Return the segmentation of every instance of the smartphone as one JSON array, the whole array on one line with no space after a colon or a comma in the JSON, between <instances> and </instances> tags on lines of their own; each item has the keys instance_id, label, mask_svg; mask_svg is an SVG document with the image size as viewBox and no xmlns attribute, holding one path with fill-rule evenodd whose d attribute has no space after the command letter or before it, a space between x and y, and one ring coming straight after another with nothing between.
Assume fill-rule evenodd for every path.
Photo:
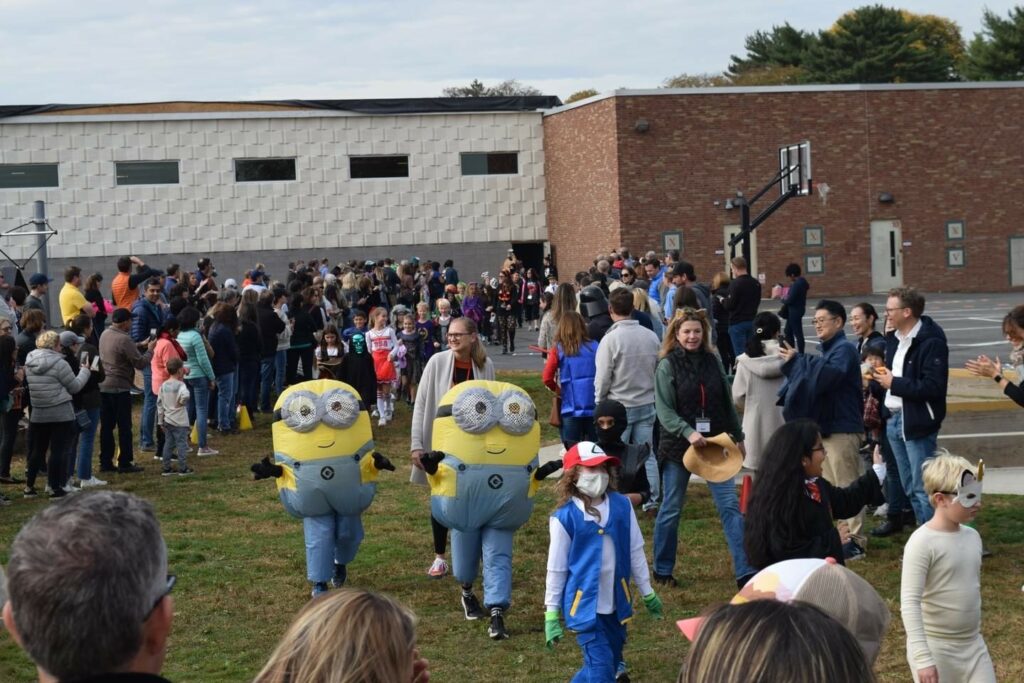
<instances>
[{"instance_id":1,"label":"smartphone","mask_svg":"<svg viewBox=\"0 0 1024 683\"><path fill-rule=\"evenodd\" d=\"M80 364L85 365L88 363L88 352L84 351L83 350L80 354Z\"/></svg>"},{"instance_id":2,"label":"smartphone","mask_svg":"<svg viewBox=\"0 0 1024 683\"><path fill-rule=\"evenodd\" d=\"M99 370L100 364L100 358L97 354L93 359L90 369L95 372Z\"/></svg>"},{"instance_id":3,"label":"smartphone","mask_svg":"<svg viewBox=\"0 0 1024 683\"><path fill-rule=\"evenodd\" d=\"M150 331L150 339L155 339L158 331L157 328L151 328Z\"/></svg>"}]
</instances>

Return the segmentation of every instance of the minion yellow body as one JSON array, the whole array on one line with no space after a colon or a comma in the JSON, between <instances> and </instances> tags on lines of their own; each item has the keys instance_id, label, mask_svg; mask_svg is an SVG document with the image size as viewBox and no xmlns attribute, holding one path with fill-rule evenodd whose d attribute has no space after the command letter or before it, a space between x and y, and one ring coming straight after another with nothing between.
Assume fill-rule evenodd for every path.
<instances>
[{"instance_id":1,"label":"minion yellow body","mask_svg":"<svg viewBox=\"0 0 1024 683\"><path fill-rule=\"evenodd\" d=\"M457 384L442 397L433 425L432 450L444 454L435 473L427 476L432 496L432 512L437 520L452 530L453 573L462 584L470 584L475 580L481 556L484 562L484 602L487 607L507 608L510 600L512 540L513 532L526 522L532 512L537 483L533 475L537 468L540 430L534 405L526 392L512 384L490 381L474 380Z\"/></svg>"},{"instance_id":2,"label":"minion yellow body","mask_svg":"<svg viewBox=\"0 0 1024 683\"><path fill-rule=\"evenodd\" d=\"M303 520L306 545L308 579L316 585L324 584L333 577L337 583L338 574L356 554L364 534L360 516L372 502L375 495L378 471L374 464L374 445L369 416L361 402L357 391L347 384L333 380L315 380L288 387L279 397L275 405L275 421L272 426L275 463L283 469L276 482L281 502L290 514Z\"/></svg>"}]
</instances>

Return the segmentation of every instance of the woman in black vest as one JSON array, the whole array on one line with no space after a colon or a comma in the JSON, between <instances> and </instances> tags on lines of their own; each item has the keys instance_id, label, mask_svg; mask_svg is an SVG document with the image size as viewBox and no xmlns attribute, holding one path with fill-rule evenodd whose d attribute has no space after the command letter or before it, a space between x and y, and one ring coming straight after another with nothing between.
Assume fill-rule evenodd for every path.
<instances>
[{"instance_id":1,"label":"woman in black vest","mask_svg":"<svg viewBox=\"0 0 1024 683\"><path fill-rule=\"evenodd\" d=\"M677 311L666 331L655 378L656 402L660 440L657 455L662 475L663 500L658 512L654 533L654 582L663 585L676 585L672 573L676 561L678 525L686 490L691 474L682 463L682 456L690 446L705 446L706 438L726 432L743 450L743 435L722 364L711 345L710 324L704 312L687 307ZM754 570L748 563L743 544L743 518L740 513L736 488L732 481L708 484L723 527L732 558L736 582L742 587Z\"/></svg>"}]
</instances>

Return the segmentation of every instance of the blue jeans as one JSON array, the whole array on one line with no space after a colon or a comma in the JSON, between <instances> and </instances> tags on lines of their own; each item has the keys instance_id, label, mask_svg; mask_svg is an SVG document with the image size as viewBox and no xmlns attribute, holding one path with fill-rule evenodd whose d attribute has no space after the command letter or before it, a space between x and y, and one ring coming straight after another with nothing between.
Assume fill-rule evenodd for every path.
<instances>
[{"instance_id":1,"label":"blue jeans","mask_svg":"<svg viewBox=\"0 0 1024 683\"><path fill-rule=\"evenodd\" d=\"M218 392L217 407L217 424L220 431L229 431L235 426L235 401L237 372L230 372L216 377L216 383Z\"/></svg>"},{"instance_id":2,"label":"blue jeans","mask_svg":"<svg viewBox=\"0 0 1024 683\"><path fill-rule=\"evenodd\" d=\"M888 438L887 430L882 430L880 436L880 445L888 474L884 484L884 489L888 510L888 515L893 517L902 515L902 513L914 509L903 488L902 480L899 474L899 466Z\"/></svg>"},{"instance_id":3,"label":"blue jeans","mask_svg":"<svg viewBox=\"0 0 1024 683\"><path fill-rule=\"evenodd\" d=\"M730 324L728 330L734 353L736 357L746 352L746 344L753 331L752 321L746 321L733 324Z\"/></svg>"},{"instance_id":4,"label":"blue jeans","mask_svg":"<svg viewBox=\"0 0 1024 683\"><path fill-rule=\"evenodd\" d=\"M187 410L190 422L196 426L198 434L198 448L207 448L207 427L210 397L209 379L205 378L187 379L190 396Z\"/></svg>"},{"instance_id":5,"label":"blue jeans","mask_svg":"<svg viewBox=\"0 0 1024 683\"><path fill-rule=\"evenodd\" d=\"M640 444L645 443L651 444L652 452L654 448L653 436L656 414L655 403L632 407L626 407L627 425L622 437L624 443ZM653 455L646 461L645 470L650 485L651 495L649 501L644 505L644 509L654 509L659 505L662 495L662 490L657 460Z\"/></svg>"},{"instance_id":6,"label":"blue jeans","mask_svg":"<svg viewBox=\"0 0 1024 683\"><path fill-rule=\"evenodd\" d=\"M90 420L90 426L82 430L79 436L77 462L76 466L77 476L80 481L84 481L92 478L92 459L96 434L100 420L100 407L86 410Z\"/></svg>"},{"instance_id":7,"label":"blue jeans","mask_svg":"<svg viewBox=\"0 0 1024 683\"><path fill-rule=\"evenodd\" d=\"M154 433L156 417L156 396L152 390L152 373L151 366L147 365L142 371L143 379L143 402L140 431L140 447L152 448L155 444Z\"/></svg>"},{"instance_id":8,"label":"blue jeans","mask_svg":"<svg viewBox=\"0 0 1024 683\"><path fill-rule=\"evenodd\" d=\"M259 408L261 412L267 413L271 412L271 406L270 399L276 372L276 356L261 358L260 369L260 385Z\"/></svg>"},{"instance_id":9,"label":"blue jeans","mask_svg":"<svg viewBox=\"0 0 1024 683\"><path fill-rule=\"evenodd\" d=\"M570 415L562 415L561 438L566 449L570 448L577 443L581 441L596 441L596 434L594 426L594 420L592 416L575 417Z\"/></svg>"},{"instance_id":10,"label":"blue jeans","mask_svg":"<svg viewBox=\"0 0 1024 683\"><path fill-rule=\"evenodd\" d=\"M673 572L677 553L679 521L691 473L678 462L666 460L662 465L663 485L663 500L656 519L654 533L654 571L661 575L669 575ZM747 576L757 571L749 564L744 547L744 520L739 510L738 498L734 482L730 480L722 483L707 483L721 521L731 556L736 579Z\"/></svg>"},{"instance_id":11,"label":"blue jeans","mask_svg":"<svg viewBox=\"0 0 1024 683\"><path fill-rule=\"evenodd\" d=\"M892 415L886 426L887 435L898 467L900 480L914 510L918 524L924 524L930 520L934 512L923 487L922 466L924 461L934 456L937 442L937 432L920 439L903 440L903 415L902 411Z\"/></svg>"},{"instance_id":12,"label":"blue jeans","mask_svg":"<svg viewBox=\"0 0 1024 683\"><path fill-rule=\"evenodd\" d=\"M282 393L285 387L286 372L287 364L287 349L276 351L275 360L275 369L276 373L275 378L276 391L279 396Z\"/></svg>"}]
</instances>

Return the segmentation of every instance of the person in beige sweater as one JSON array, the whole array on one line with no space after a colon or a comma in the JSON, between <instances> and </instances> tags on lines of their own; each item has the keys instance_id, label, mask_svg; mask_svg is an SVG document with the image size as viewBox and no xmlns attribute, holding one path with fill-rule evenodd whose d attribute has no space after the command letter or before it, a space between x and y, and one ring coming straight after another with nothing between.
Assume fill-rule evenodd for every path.
<instances>
[{"instance_id":1,"label":"person in beige sweater","mask_svg":"<svg viewBox=\"0 0 1024 683\"><path fill-rule=\"evenodd\" d=\"M980 578L982 543L978 532L965 524L974 520L981 507L981 468L975 469L966 459L942 452L934 458L925 462L922 471L924 488L934 509L934 516L912 534L904 549L901 591L901 613L907 635L907 658L916 683L934 683L954 681L961 683L992 683L996 681L993 664L980 631L981 611Z\"/></svg>"},{"instance_id":2,"label":"person in beige sweater","mask_svg":"<svg viewBox=\"0 0 1024 683\"><path fill-rule=\"evenodd\" d=\"M744 353L737 358L737 365L732 387L732 397L737 406L743 413L742 425L746 451L744 466L750 469L758 469L762 451L769 438L785 422L781 407L777 405L779 391L785 379L782 372L783 359L779 354L778 338L781 328L779 318L772 312L761 312L753 320L753 331Z\"/></svg>"}]
</instances>

